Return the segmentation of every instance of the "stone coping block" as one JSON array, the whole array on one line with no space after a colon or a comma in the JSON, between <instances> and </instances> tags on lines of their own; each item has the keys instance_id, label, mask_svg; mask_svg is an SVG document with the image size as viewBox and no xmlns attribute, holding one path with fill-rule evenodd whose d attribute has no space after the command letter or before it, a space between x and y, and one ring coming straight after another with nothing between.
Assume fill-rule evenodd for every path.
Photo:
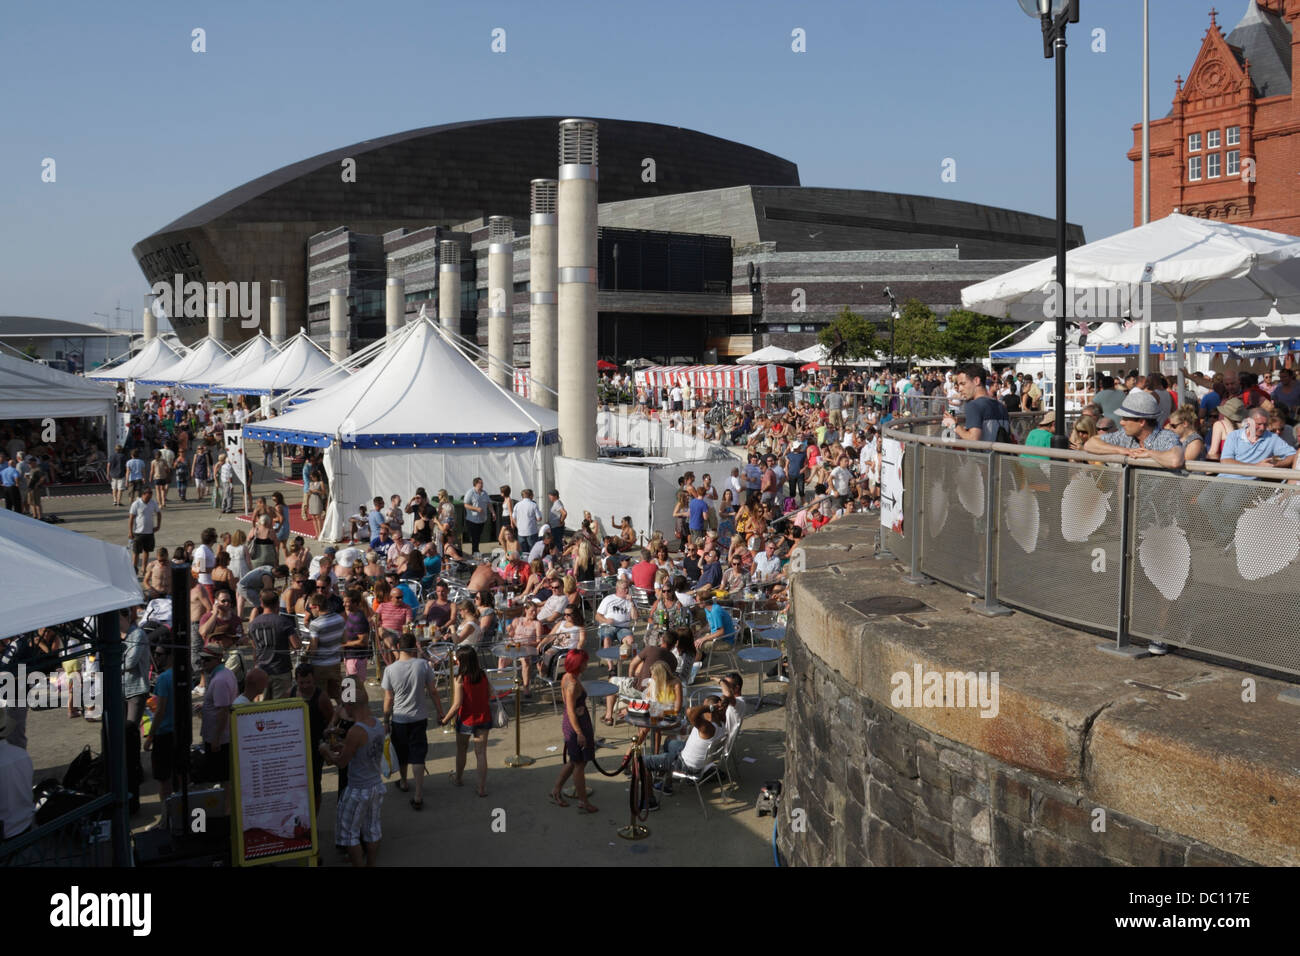
<instances>
[{"instance_id":1,"label":"stone coping block","mask_svg":"<svg viewBox=\"0 0 1300 956\"><path fill-rule=\"evenodd\" d=\"M909 585L901 563L874 559L875 517L852 514L806 539L805 570L792 575L792 625L804 647L872 700L929 731L1080 792L1083 798L1250 860L1273 865L1300 865L1300 708L1277 700L1282 682L1177 655L1133 660L1101 653L1096 647L1105 640L1020 612L1003 618L983 618L968 595L942 584ZM901 699L899 673L914 681L918 666L922 674L974 673L997 677L996 716L993 708ZM845 603L879 595L914 596L934 609L908 615L868 618Z\"/></svg>"}]
</instances>

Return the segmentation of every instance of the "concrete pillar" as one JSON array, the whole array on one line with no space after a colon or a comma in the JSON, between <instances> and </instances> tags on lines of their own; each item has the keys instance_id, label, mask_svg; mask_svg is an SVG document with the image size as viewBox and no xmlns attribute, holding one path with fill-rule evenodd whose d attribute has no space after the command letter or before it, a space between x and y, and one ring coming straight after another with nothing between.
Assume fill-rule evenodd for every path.
<instances>
[{"instance_id":1,"label":"concrete pillar","mask_svg":"<svg viewBox=\"0 0 1300 956\"><path fill-rule=\"evenodd\" d=\"M333 362L342 362L348 355L349 334L346 291L335 288L329 291L329 329L330 357Z\"/></svg>"},{"instance_id":2,"label":"concrete pillar","mask_svg":"<svg viewBox=\"0 0 1300 956\"><path fill-rule=\"evenodd\" d=\"M224 318L218 301L213 290L209 289L207 305L208 337L221 344L224 340L223 330Z\"/></svg>"},{"instance_id":3,"label":"concrete pillar","mask_svg":"<svg viewBox=\"0 0 1300 956\"><path fill-rule=\"evenodd\" d=\"M389 267L389 273L386 283L386 307L385 311L386 325L386 333L390 335L401 328L406 324L405 315L405 277L393 275L396 265L392 257L388 261Z\"/></svg>"},{"instance_id":4,"label":"concrete pillar","mask_svg":"<svg viewBox=\"0 0 1300 956\"><path fill-rule=\"evenodd\" d=\"M147 342L158 336L158 322L153 307L157 297L152 294L145 296L142 314L142 327L143 341Z\"/></svg>"},{"instance_id":5,"label":"concrete pillar","mask_svg":"<svg viewBox=\"0 0 1300 956\"><path fill-rule=\"evenodd\" d=\"M567 119L559 123L560 157L557 196L558 229L557 260L558 271L557 298L558 327L557 346L558 413L562 455L572 458L593 460L596 456L597 269L598 124L591 120Z\"/></svg>"},{"instance_id":6,"label":"concrete pillar","mask_svg":"<svg viewBox=\"0 0 1300 956\"><path fill-rule=\"evenodd\" d=\"M506 366L513 366L513 233L511 217L493 216L488 219L489 236L488 257L488 351L490 358L488 372L493 381L509 389L513 388L512 373Z\"/></svg>"},{"instance_id":7,"label":"concrete pillar","mask_svg":"<svg viewBox=\"0 0 1300 956\"><path fill-rule=\"evenodd\" d=\"M534 179L531 184L530 247L530 377L535 387L530 390L531 401L551 409L557 409L557 397L553 390L557 389L557 278L556 255L557 229L557 181L552 179Z\"/></svg>"},{"instance_id":8,"label":"concrete pillar","mask_svg":"<svg viewBox=\"0 0 1300 956\"><path fill-rule=\"evenodd\" d=\"M270 336L273 343L278 345L284 342L287 336L286 305L285 289L283 280L271 279L270 292L269 328Z\"/></svg>"},{"instance_id":9,"label":"concrete pillar","mask_svg":"<svg viewBox=\"0 0 1300 956\"><path fill-rule=\"evenodd\" d=\"M438 280L439 296L438 316L441 327L458 335L461 331L460 322L461 281L460 264L460 244L453 240L441 240L439 244L439 276Z\"/></svg>"}]
</instances>

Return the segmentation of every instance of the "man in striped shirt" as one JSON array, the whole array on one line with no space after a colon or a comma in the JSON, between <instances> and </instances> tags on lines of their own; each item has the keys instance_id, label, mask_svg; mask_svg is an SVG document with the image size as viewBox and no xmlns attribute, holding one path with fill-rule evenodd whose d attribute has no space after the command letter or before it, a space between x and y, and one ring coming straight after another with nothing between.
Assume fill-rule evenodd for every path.
<instances>
[{"instance_id":1,"label":"man in striped shirt","mask_svg":"<svg viewBox=\"0 0 1300 956\"><path fill-rule=\"evenodd\" d=\"M311 596L305 616L311 635L308 647L307 661L312 665L315 682L324 689L332 700L339 700L341 689L342 649L345 627L342 616L329 610L327 600L324 595L317 593Z\"/></svg>"}]
</instances>

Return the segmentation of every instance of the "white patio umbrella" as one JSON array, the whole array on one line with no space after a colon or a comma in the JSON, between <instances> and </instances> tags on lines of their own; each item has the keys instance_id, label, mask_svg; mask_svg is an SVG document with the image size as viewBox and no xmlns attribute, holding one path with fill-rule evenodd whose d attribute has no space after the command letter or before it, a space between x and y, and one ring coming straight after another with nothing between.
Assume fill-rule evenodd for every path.
<instances>
[{"instance_id":1,"label":"white patio umbrella","mask_svg":"<svg viewBox=\"0 0 1300 956\"><path fill-rule=\"evenodd\" d=\"M1054 256L962 289L963 307L986 314L1028 321L1056 318L1062 308L1067 316L1089 322L1137 319L1178 322L1178 349L1182 349L1182 322L1188 320L1267 316L1273 308L1284 315L1300 311L1300 237L1174 214L1067 252L1065 293L1056 290ZM1178 373L1178 395L1183 395L1182 361Z\"/></svg>"}]
</instances>

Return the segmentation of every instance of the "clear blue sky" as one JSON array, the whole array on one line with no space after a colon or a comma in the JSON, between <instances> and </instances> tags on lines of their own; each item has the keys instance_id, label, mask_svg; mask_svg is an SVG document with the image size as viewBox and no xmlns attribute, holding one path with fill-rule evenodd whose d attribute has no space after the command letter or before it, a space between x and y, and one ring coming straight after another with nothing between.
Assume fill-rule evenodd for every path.
<instances>
[{"instance_id":1,"label":"clear blue sky","mask_svg":"<svg viewBox=\"0 0 1300 956\"><path fill-rule=\"evenodd\" d=\"M0 186L0 312L84 321L121 303L136 324L147 285L130 251L133 243L218 194L278 167L352 142L428 125L487 117L546 114L606 116L681 125L761 148L798 163L802 184L935 195L1054 215L1053 64L1042 57L1039 27L1011 0L859 0L783 2L465 2L220 0L216 2L48 2L7 5L0 37L0 102L4 102ZM1131 124L1141 120L1141 0L1082 0L1082 22L1069 28L1069 216L1092 240L1129 227L1132 215ZM1168 113L1177 74L1187 75L1208 24L1209 2L1152 0L1152 119ZM1229 31L1245 10L1246 0L1224 0L1219 21ZM191 29L206 29L207 53L191 53ZM956 183L940 181L943 159L956 159ZM45 157L56 159L57 182L40 181ZM491 52L491 32L506 29L506 53ZM791 52L793 29L806 30L806 53ZM1105 30L1105 53L1091 52L1093 29Z\"/></svg>"}]
</instances>

